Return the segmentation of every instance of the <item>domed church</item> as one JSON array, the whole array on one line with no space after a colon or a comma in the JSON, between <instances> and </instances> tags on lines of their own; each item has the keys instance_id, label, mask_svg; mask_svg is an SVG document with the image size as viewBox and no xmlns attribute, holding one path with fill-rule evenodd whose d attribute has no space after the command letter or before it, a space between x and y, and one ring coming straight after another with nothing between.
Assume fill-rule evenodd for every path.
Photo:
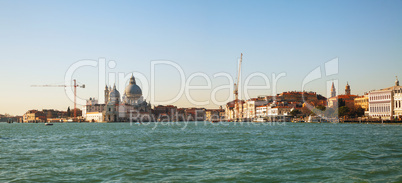
<instances>
[{"instance_id":1,"label":"domed church","mask_svg":"<svg viewBox=\"0 0 402 183\"><path fill-rule=\"evenodd\" d=\"M136 105L141 104L143 101L142 92L141 88L137 85L136 84L134 76L133 75L131 76L129 84L125 89L123 97L123 101L125 104Z\"/></svg>"},{"instance_id":2,"label":"domed church","mask_svg":"<svg viewBox=\"0 0 402 183\"><path fill-rule=\"evenodd\" d=\"M141 120L145 116L149 117L151 110L151 105L146 102L143 98L141 89L136 83L134 76L132 75L130 79L129 83L125 89L121 101L120 98L120 94L115 85L114 84L113 88L106 86L105 89L105 102L104 121L108 122L129 121L137 121Z\"/></svg>"}]
</instances>

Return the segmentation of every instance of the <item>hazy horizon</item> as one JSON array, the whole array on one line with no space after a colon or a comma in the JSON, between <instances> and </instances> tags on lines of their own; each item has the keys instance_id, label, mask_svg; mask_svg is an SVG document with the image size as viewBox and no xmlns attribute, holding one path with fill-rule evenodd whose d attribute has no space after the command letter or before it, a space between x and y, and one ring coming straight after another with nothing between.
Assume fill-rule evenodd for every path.
<instances>
[{"instance_id":1,"label":"hazy horizon","mask_svg":"<svg viewBox=\"0 0 402 183\"><path fill-rule=\"evenodd\" d=\"M262 73L268 77L271 84L271 89L250 91L250 98L262 95L272 95L272 75L287 74L277 82L276 94L286 91L301 91L303 79L317 67L325 68L325 63L338 58L338 74L322 78L306 86L306 91L314 91L327 97L328 81L337 80L337 93L342 94L347 81L351 87L352 94L360 95L371 90L394 86L395 75L402 79L402 1L390 1L240 1L112 1L0 1L0 32L3 70L1 76L0 114L21 115L30 109L51 109L66 110L68 106L73 109L73 102L66 95L64 88L37 88L30 85L55 84L63 84L67 70L75 63L81 60L94 60L105 59L106 63L115 63L115 67L106 66L106 74L121 73L128 77L134 72L151 81L151 61L171 61L179 65L187 80L193 73L203 73L211 79L211 89L191 91L191 96L198 101L210 101L212 89L229 84L225 78L214 78L214 74L227 73L235 80L237 72L237 61L243 52L242 81L254 73ZM100 88L116 83L121 95L124 91L124 87L111 77L99 87L98 68L86 66L75 71L72 77L80 83L86 85L86 89L78 89L77 94L80 99L98 98L102 103L104 94L98 92ZM180 87L179 73L169 66L155 67L155 96L161 101L174 97ZM179 100L170 104L182 107L194 106L184 94ZM222 101L229 100L230 90L221 90L216 93L216 99ZM190 85L205 85L206 81L196 77ZM261 78L254 78L250 83L256 85L265 84ZM216 108L220 107L212 103L195 107ZM150 90L144 88L143 83L139 83L143 91Z\"/></svg>"}]
</instances>

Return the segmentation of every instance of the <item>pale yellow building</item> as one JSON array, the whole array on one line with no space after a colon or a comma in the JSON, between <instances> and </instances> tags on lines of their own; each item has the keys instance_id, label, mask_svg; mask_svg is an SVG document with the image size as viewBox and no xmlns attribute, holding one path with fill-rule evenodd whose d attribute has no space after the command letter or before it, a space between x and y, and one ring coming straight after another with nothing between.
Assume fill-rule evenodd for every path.
<instances>
[{"instance_id":1,"label":"pale yellow building","mask_svg":"<svg viewBox=\"0 0 402 183\"><path fill-rule=\"evenodd\" d=\"M355 107L360 107L364 109L366 111L368 111L369 104L368 95L366 94L364 95L354 99L354 103Z\"/></svg>"}]
</instances>

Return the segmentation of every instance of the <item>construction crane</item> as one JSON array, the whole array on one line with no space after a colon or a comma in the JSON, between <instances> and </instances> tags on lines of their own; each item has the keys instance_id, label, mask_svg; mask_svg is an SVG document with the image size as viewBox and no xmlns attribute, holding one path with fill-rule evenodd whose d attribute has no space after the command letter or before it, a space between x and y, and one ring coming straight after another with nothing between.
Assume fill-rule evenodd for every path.
<instances>
[{"instance_id":1,"label":"construction crane","mask_svg":"<svg viewBox=\"0 0 402 183\"><path fill-rule=\"evenodd\" d=\"M241 55L239 63L239 69L237 75L237 81L234 85L235 104L235 111L236 109L235 115L236 113L235 117L237 121L240 121L241 120L241 116L239 108L241 104L240 100L239 102L238 92L240 81L241 68L242 60L242 54L243 56L242 52Z\"/></svg>"},{"instance_id":2,"label":"construction crane","mask_svg":"<svg viewBox=\"0 0 402 183\"><path fill-rule=\"evenodd\" d=\"M76 98L77 94L76 96L77 87L84 88L85 88L85 84L81 85L77 85L76 79L74 79L74 84L72 85L31 85L31 87L74 87L74 121L77 121L76 103Z\"/></svg>"}]
</instances>

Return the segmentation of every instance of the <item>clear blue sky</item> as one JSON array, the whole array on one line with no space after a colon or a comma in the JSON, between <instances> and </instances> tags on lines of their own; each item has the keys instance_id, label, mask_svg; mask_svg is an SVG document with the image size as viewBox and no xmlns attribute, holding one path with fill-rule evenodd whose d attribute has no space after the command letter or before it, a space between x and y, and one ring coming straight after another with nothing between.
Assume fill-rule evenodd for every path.
<instances>
[{"instance_id":1,"label":"clear blue sky","mask_svg":"<svg viewBox=\"0 0 402 183\"><path fill-rule=\"evenodd\" d=\"M353 93L360 95L370 90L388 87L394 84L395 74L402 78L402 1L247 1L186 1L0 1L0 59L2 64L0 84L0 114L8 113L21 115L29 109L53 108L63 110L74 104L66 97L63 88L31 88L31 84L63 84L64 75L69 66L79 60L103 58L116 61L117 66L107 72L140 72L150 78L150 61L163 59L174 61L182 67L186 76L196 72L202 72L211 77L216 73L223 72L236 76L237 60L243 52L243 76L256 72L264 73L271 79L271 74L283 72L287 74L278 85L278 92L293 90L301 90L302 79L313 69L334 58L339 58L339 74L333 78L339 79L340 93L348 80ZM157 97L172 96L178 85L178 75L173 69L160 67L157 71ZM98 97L97 69L85 68L77 71L74 76L79 81L86 84L88 88L79 90L78 94L80 98ZM332 78L327 78L308 86L310 90L326 95L325 82ZM194 97L205 101L212 91L194 91ZM185 96L173 105L190 106ZM253 96L270 94L271 90L261 91L250 92ZM226 80L214 79L212 85L217 86L224 84ZM225 100L225 91L220 91L221 100ZM261 84L261 80L255 79L254 84ZM194 80L195 84L204 80ZM217 107L212 104L205 107Z\"/></svg>"}]
</instances>

